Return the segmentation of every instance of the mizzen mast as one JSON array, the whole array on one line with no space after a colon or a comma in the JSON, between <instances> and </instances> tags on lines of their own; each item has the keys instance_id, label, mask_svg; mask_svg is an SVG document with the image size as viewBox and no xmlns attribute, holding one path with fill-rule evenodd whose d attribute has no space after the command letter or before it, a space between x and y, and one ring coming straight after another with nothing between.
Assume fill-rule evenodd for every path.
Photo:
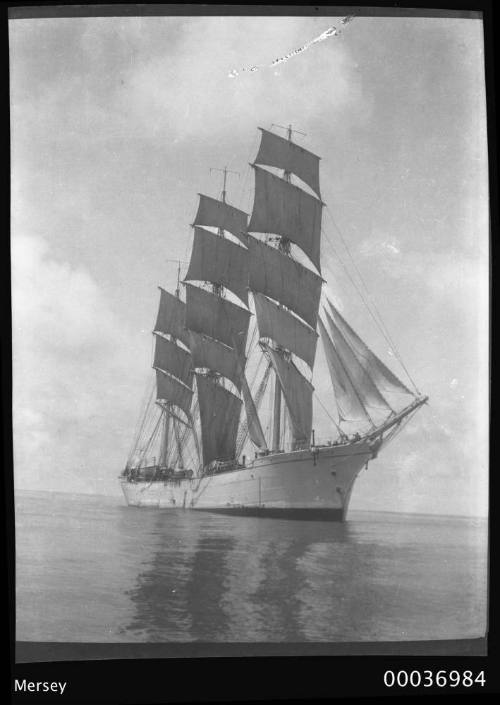
<instances>
[{"instance_id":1,"label":"mizzen mast","mask_svg":"<svg viewBox=\"0 0 500 705\"><path fill-rule=\"evenodd\" d=\"M178 262L178 277L176 293L173 295L160 287L160 300L157 318L154 328L155 344L153 367L156 372L156 402L162 411L162 423L159 464L162 469L167 466L170 447L169 439L172 432L177 436L179 432L177 424L192 425L190 412L193 393L193 375L191 371L191 355L189 351L189 339L184 328L185 304L180 298L179 286L180 270L180 262ZM186 420L180 418L178 410L184 413Z\"/></svg>"}]
</instances>

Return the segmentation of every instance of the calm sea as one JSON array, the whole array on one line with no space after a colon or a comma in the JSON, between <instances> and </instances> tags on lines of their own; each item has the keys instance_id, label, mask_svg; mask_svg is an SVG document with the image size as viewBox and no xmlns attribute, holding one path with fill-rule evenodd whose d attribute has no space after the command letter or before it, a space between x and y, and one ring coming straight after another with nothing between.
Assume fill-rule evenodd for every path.
<instances>
[{"instance_id":1,"label":"calm sea","mask_svg":"<svg viewBox=\"0 0 500 705\"><path fill-rule=\"evenodd\" d=\"M225 642L375 641L472 638L486 635L487 523L482 519L379 513L350 512L346 524L219 516L215 514L125 507L120 498L28 492L16 493L16 559L17 639L23 641L164 642L212 641Z\"/></svg>"}]
</instances>

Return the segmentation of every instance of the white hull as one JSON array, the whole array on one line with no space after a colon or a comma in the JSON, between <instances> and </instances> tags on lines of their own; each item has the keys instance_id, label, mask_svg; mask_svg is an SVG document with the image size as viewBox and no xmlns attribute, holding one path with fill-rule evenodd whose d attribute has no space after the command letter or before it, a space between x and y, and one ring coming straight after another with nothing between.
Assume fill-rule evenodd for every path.
<instances>
[{"instance_id":1,"label":"white hull","mask_svg":"<svg viewBox=\"0 0 500 705\"><path fill-rule=\"evenodd\" d=\"M333 520L344 520L354 483L358 474L368 460L374 456L374 446L364 440L342 445L321 447L313 454L311 450L302 450L259 457L243 468L199 478L163 481L140 482L120 481L128 505L166 509L190 509L249 515L276 516Z\"/></svg>"}]
</instances>

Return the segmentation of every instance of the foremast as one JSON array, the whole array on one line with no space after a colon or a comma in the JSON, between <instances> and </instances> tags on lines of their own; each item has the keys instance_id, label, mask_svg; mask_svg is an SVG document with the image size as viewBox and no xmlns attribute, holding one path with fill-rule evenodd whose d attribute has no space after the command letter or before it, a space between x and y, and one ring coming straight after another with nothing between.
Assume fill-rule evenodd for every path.
<instances>
[{"instance_id":1,"label":"foremast","mask_svg":"<svg viewBox=\"0 0 500 705\"><path fill-rule=\"evenodd\" d=\"M321 202L319 184L319 157L292 142L292 126L288 125L286 139L261 128L261 142L257 156L251 165L255 175L255 193L252 213L248 227L248 242L250 266L249 285L254 301L261 348L271 363L275 375L273 407L272 451L281 451L281 409L284 401L292 438L292 449L306 447L311 443L313 387L310 378L314 363L317 339L316 326L321 291L322 277L293 257L292 244L300 249L314 267L320 272ZM292 182L292 175L296 176L313 191L314 196ZM263 166L281 170L281 177ZM259 239L250 233L259 233L265 240ZM310 371L304 370L304 362Z\"/></svg>"},{"instance_id":2,"label":"foremast","mask_svg":"<svg viewBox=\"0 0 500 705\"><path fill-rule=\"evenodd\" d=\"M281 408L282 392L278 374L275 372L274 400L273 407L273 429L272 448L274 452L279 452L281 448ZM290 240L283 236L278 236L277 249L288 256L292 255L291 254ZM291 183L291 171L285 169L283 172L283 177L286 182ZM288 142L292 143L292 126L291 124L286 128ZM275 349L279 354L280 348L275 345Z\"/></svg>"}]
</instances>

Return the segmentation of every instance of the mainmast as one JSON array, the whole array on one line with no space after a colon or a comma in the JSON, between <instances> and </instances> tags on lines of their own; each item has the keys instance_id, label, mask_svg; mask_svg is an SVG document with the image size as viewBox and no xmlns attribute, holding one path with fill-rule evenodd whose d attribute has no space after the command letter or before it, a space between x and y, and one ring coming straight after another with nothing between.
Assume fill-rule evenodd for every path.
<instances>
[{"instance_id":1,"label":"mainmast","mask_svg":"<svg viewBox=\"0 0 500 705\"><path fill-rule=\"evenodd\" d=\"M226 195L227 177L228 173L237 174L239 177L239 172L228 170L227 166L221 168L217 168L211 167L209 172L215 171L219 171L223 173L223 185L220 202L226 205ZM212 289L213 293L217 295L222 297L224 294L224 288L223 284L217 283L212 283ZM225 237L225 231L223 227L218 227L218 235L223 238Z\"/></svg>"},{"instance_id":2,"label":"mainmast","mask_svg":"<svg viewBox=\"0 0 500 705\"><path fill-rule=\"evenodd\" d=\"M226 204L226 196L227 174L230 173L235 174L239 176L239 172L230 170L226 166L222 168L211 168L209 172L216 171L221 171L223 174L223 187L221 197L221 202ZM223 227L218 229L223 232Z\"/></svg>"},{"instance_id":3,"label":"mainmast","mask_svg":"<svg viewBox=\"0 0 500 705\"><path fill-rule=\"evenodd\" d=\"M236 440L242 401L225 383L231 381L239 394L241 387L240 364L244 367L246 342L250 316L248 308L248 252L246 246L247 214L227 202L227 178L230 171L227 167L212 170L223 171L223 185L221 201L199 193L200 200L194 223L194 238L189 267L184 280L186 284L186 314L185 325L189 334L199 402L203 466L208 466L214 461L233 461L236 454ZM226 288L237 297L244 306L232 302L225 295ZM189 282L205 282L211 284L210 292ZM245 248L225 236L229 231ZM215 232L206 228L215 228Z\"/></svg>"}]
</instances>

